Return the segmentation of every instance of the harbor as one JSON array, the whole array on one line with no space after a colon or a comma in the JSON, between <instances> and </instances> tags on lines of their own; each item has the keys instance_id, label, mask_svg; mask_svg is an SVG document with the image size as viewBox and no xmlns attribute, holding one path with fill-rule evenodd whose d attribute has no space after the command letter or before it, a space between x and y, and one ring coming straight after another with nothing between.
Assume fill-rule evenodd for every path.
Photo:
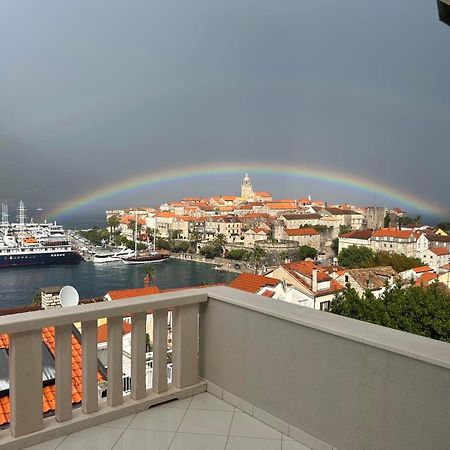
<instances>
[{"instance_id":1,"label":"harbor","mask_svg":"<svg viewBox=\"0 0 450 450\"><path fill-rule=\"evenodd\" d=\"M108 291L113 290L143 287L145 268L141 265L128 265L121 262L102 264L95 264L91 262L82 261L79 265L57 265L20 267L0 270L0 308L11 308L30 305L35 294L41 287L63 285L73 285L79 292L81 298L90 298L102 296ZM162 264L153 264L152 283L162 289L177 288L229 282L237 275L226 271L215 270L213 265L193 261L171 258Z\"/></svg>"}]
</instances>

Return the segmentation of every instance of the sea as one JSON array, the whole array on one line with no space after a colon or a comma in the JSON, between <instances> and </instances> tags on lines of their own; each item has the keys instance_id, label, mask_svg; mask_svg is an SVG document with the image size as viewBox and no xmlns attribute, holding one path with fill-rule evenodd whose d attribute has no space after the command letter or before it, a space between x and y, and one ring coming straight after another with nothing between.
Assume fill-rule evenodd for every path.
<instances>
[{"instance_id":1,"label":"sea","mask_svg":"<svg viewBox=\"0 0 450 450\"><path fill-rule=\"evenodd\" d=\"M84 261L77 265L62 265L7 268L0 270L0 308L8 308L31 305L34 294L42 287L71 285L77 289L81 298L91 298L105 295L110 290L137 288L143 287L145 274L143 265L128 265L120 262L100 265ZM163 263L153 264L154 270L152 277L152 284L162 289L177 288L230 282L237 274L217 270L210 264L175 259L171 259Z\"/></svg>"},{"instance_id":2,"label":"sea","mask_svg":"<svg viewBox=\"0 0 450 450\"><path fill-rule=\"evenodd\" d=\"M76 288L82 298L91 298L105 295L110 290L126 289L143 287L145 273L143 265L127 265L120 262L116 263L98 264L83 261L77 265L60 265L7 268L0 270L0 308L10 308L31 305L33 297L42 287L71 285ZM175 259L171 259L162 263L153 264L154 271L151 283L162 289L177 288L222 283L229 283L237 274L217 270L210 264ZM88 229L94 226L105 227L105 217L104 212L100 211L58 219L57 223L63 225L66 230L73 229Z\"/></svg>"}]
</instances>

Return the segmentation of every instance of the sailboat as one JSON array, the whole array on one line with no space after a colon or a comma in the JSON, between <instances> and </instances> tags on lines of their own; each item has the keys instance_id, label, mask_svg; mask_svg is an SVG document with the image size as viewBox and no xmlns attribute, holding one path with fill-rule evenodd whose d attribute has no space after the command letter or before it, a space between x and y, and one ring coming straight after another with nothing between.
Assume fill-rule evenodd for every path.
<instances>
[{"instance_id":1,"label":"sailboat","mask_svg":"<svg viewBox=\"0 0 450 450\"><path fill-rule=\"evenodd\" d=\"M137 250L137 209L135 215L135 236L134 240L135 244L134 255L120 258L126 264L140 264L159 263L168 260L170 255L169 252L160 252L156 251L156 232L153 233L153 251L149 252L142 252L140 255Z\"/></svg>"}]
</instances>

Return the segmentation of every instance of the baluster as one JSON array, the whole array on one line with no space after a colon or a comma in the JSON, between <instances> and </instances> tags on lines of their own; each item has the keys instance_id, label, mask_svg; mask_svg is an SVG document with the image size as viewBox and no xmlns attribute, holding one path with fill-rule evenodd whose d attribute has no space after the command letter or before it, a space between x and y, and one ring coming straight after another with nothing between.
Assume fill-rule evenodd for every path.
<instances>
[{"instance_id":1,"label":"baluster","mask_svg":"<svg viewBox=\"0 0 450 450\"><path fill-rule=\"evenodd\" d=\"M144 398L146 395L146 321L147 313L145 312L133 314L131 317L132 322L131 353L131 398L136 400Z\"/></svg>"},{"instance_id":2,"label":"baluster","mask_svg":"<svg viewBox=\"0 0 450 450\"><path fill-rule=\"evenodd\" d=\"M172 319L173 323L172 364L173 369L172 374L172 384L177 387L181 388L195 384L199 382L198 361L198 303L191 305L181 306L173 308L173 315Z\"/></svg>"},{"instance_id":3,"label":"baluster","mask_svg":"<svg viewBox=\"0 0 450 450\"><path fill-rule=\"evenodd\" d=\"M123 385L122 381L123 377L122 362L122 340L123 334L122 329L123 325L122 324L123 320L122 317L109 317L107 321L107 400L108 406L117 406L123 403Z\"/></svg>"},{"instance_id":4,"label":"baluster","mask_svg":"<svg viewBox=\"0 0 450 450\"><path fill-rule=\"evenodd\" d=\"M42 392L42 334L41 330L36 330L32 331L9 334L9 372L10 394L10 429L13 436L17 437L43 429Z\"/></svg>"},{"instance_id":5,"label":"baluster","mask_svg":"<svg viewBox=\"0 0 450 450\"><path fill-rule=\"evenodd\" d=\"M153 373L152 390L156 393L160 393L165 391L168 389L167 382L167 315L167 309L159 310L153 312Z\"/></svg>"},{"instance_id":6,"label":"baluster","mask_svg":"<svg viewBox=\"0 0 450 450\"><path fill-rule=\"evenodd\" d=\"M55 355L55 377L56 399L56 408L55 417L58 422L63 422L72 418L72 345L71 341L72 337L72 325L63 325L55 327L55 338L56 342Z\"/></svg>"},{"instance_id":7,"label":"baluster","mask_svg":"<svg viewBox=\"0 0 450 450\"><path fill-rule=\"evenodd\" d=\"M82 333L82 412L85 414L89 414L98 410L98 387L97 374L98 370L97 363L97 320L90 320L81 323Z\"/></svg>"}]
</instances>

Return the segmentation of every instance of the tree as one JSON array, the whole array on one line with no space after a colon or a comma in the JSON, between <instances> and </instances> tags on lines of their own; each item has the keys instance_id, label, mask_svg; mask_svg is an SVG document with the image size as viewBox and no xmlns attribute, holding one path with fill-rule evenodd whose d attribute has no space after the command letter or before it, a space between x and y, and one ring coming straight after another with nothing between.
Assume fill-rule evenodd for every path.
<instances>
[{"instance_id":1,"label":"tree","mask_svg":"<svg viewBox=\"0 0 450 450\"><path fill-rule=\"evenodd\" d=\"M441 229L445 231L450 231L450 221L444 221L437 224L436 227Z\"/></svg>"},{"instance_id":2,"label":"tree","mask_svg":"<svg viewBox=\"0 0 450 450\"><path fill-rule=\"evenodd\" d=\"M266 254L265 250L258 246L256 246L253 250L249 255L249 261L253 263L255 268L255 274L256 274L261 263L264 259L266 255Z\"/></svg>"},{"instance_id":3,"label":"tree","mask_svg":"<svg viewBox=\"0 0 450 450\"><path fill-rule=\"evenodd\" d=\"M41 294L39 291L35 293L32 299L32 305L35 306L41 306L42 304L42 299Z\"/></svg>"},{"instance_id":4,"label":"tree","mask_svg":"<svg viewBox=\"0 0 450 450\"><path fill-rule=\"evenodd\" d=\"M119 225L121 223L116 215L111 215L107 220L107 224L110 230L110 240L111 242L112 238L113 233Z\"/></svg>"},{"instance_id":5,"label":"tree","mask_svg":"<svg viewBox=\"0 0 450 450\"><path fill-rule=\"evenodd\" d=\"M221 256L222 252L222 251L221 247L213 243L204 246L201 248L199 253L209 259L212 259L216 257Z\"/></svg>"},{"instance_id":6,"label":"tree","mask_svg":"<svg viewBox=\"0 0 450 450\"><path fill-rule=\"evenodd\" d=\"M332 240L331 248L335 254L336 255L338 255L339 249L339 240L340 239L336 238Z\"/></svg>"},{"instance_id":7,"label":"tree","mask_svg":"<svg viewBox=\"0 0 450 450\"><path fill-rule=\"evenodd\" d=\"M367 247L352 245L348 247L341 250L338 256L338 261L341 266L351 269L355 268L368 267L373 267L374 263L375 255L373 251Z\"/></svg>"},{"instance_id":8,"label":"tree","mask_svg":"<svg viewBox=\"0 0 450 450\"><path fill-rule=\"evenodd\" d=\"M360 296L353 288L348 287L336 296L330 305L330 312L336 314L385 326L443 341L450 342L450 291L437 282L427 286L412 286L405 288L398 284L388 289L377 299L370 291Z\"/></svg>"},{"instance_id":9,"label":"tree","mask_svg":"<svg viewBox=\"0 0 450 450\"><path fill-rule=\"evenodd\" d=\"M382 251L375 253L374 266L391 266L395 271L400 272L424 265L422 261L418 258L408 257L405 255L399 253Z\"/></svg>"},{"instance_id":10,"label":"tree","mask_svg":"<svg viewBox=\"0 0 450 450\"><path fill-rule=\"evenodd\" d=\"M225 246L227 242L226 238L223 234L219 233L215 238L213 242L214 242L214 245L220 247L221 251L221 255L225 254L224 253Z\"/></svg>"},{"instance_id":11,"label":"tree","mask_svg":"<svg viewBox=\"0 0 450 450\"><path fill-rule=\"evenodd\" d=\"M190 234L191 247L193 248L195 252L197 251L197 247L199 242L200 242L202 237L201 233L197 230L193 230Z\"/></svg>"},{"instance_id":12,"label":"tree","mask_svg":"<svg viewBox=\"0 0 450 450\"><path fill-rule=\"evenodd\" d=\"M387 212L384 218L384 221L383 226L386 228L388 228L390 224L391 220L391 217L389 212Z\"/></svg>"},{"instance_id":13,"label":"tree","mask_svg":"<svg viewBox=\"0 0 450 450\"><path fill-rule=\"evenodd\" d=\"M313 259L317 256L317 252L318 253L316 249L310 246L306 245L302 245L297 252L297 256L299 260L304 260L307 258L309 258Z\"/></svg>"},{"instance_id":14,"label":"tree","mask_svg":"<svg viewBox=\"0 0 450 450\"><path fill-rule=\"evenodd\" d=\"M240 260L247 259L248 257L248 251L244 249L234 249L227 252L226 251L225 257L229 259L236 260Z\"/></svg>"},{"instance_id":15,"label":"tree","mask_svg":"<svg viewBox=\"0 0 450 450\"><path fill-rule=\"evenodd\" d=\"M351 226L347 225L340 225L339 228L339 236L341 236L343 234L351 232L352 230Z\"/></svg>"}]
</instances>

